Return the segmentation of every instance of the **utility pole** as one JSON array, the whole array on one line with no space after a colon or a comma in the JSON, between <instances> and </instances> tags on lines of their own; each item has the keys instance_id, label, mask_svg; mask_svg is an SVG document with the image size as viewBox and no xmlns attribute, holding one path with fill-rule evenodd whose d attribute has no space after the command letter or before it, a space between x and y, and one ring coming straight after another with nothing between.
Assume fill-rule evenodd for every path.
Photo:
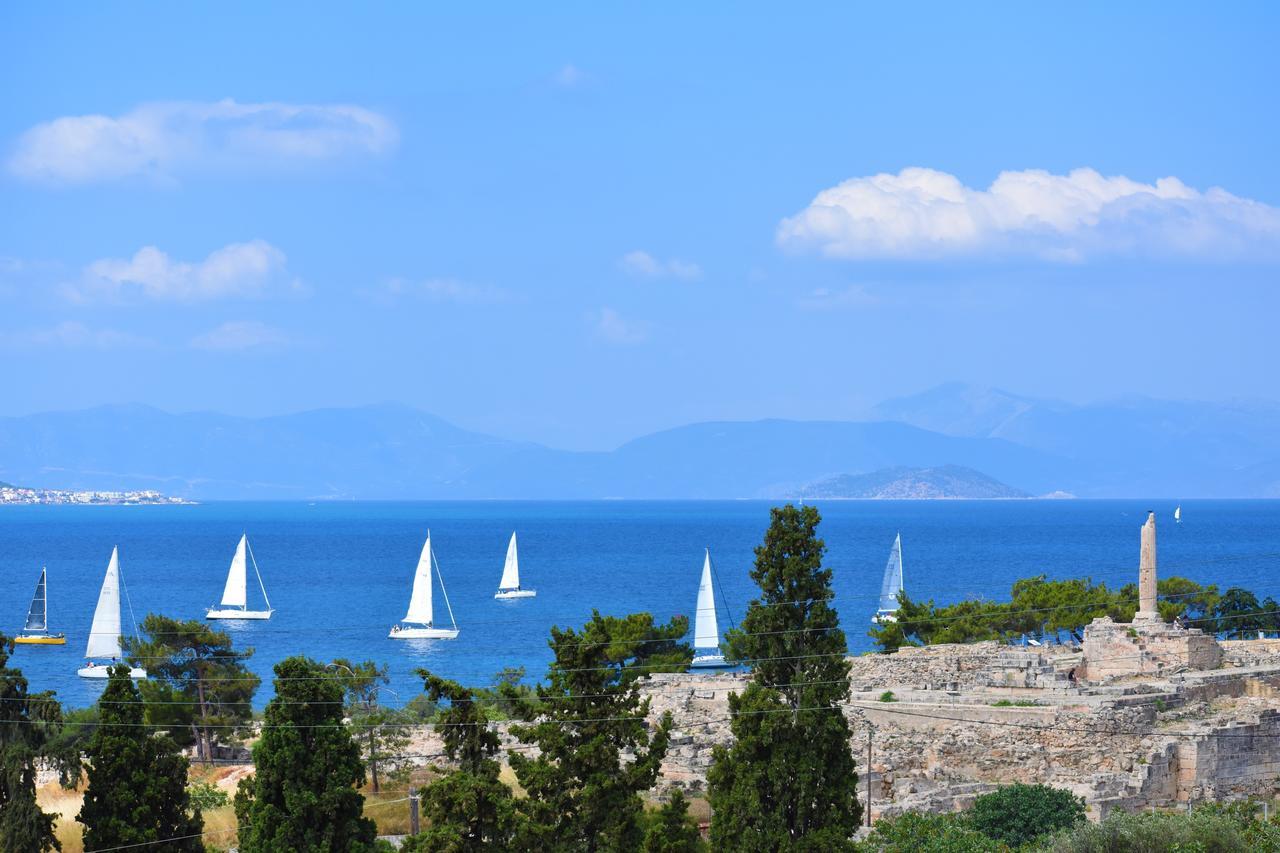
<instances>
[{"instance_id":1,"label":"utility pole","mask_svg":"<svg viewBox=\"0 0 1280 853\"><path fill-rule=\"evenodd\" d=\"M872 744L872 740L873 728L868 724L867 741L867 758L866 775L867 779L866 788L866 825L869 829L872 825L871 802L872 795L871 780Z\"/></svg>"},{"instance_id":2,"label":"utility pole","mask_svg":"<svg viewBox=\"0 0 1280 853\"><path fill-rule=\"evenodd\" d=\"M420 831L419 820L419 804L418 787L410 788L409 795L410 821L411 835L418 835Z\"/></svg>"}]
</instances>

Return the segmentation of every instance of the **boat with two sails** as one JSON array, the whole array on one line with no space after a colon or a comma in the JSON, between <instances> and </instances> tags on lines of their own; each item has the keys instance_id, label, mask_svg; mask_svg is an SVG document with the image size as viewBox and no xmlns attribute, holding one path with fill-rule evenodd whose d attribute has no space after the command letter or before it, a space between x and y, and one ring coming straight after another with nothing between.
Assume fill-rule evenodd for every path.
<instances>
[{"instance_id":1,"label":"boat with two sails","mask_svg":"<svg viewBox=\"0 0 1280 853\"><path fill-rule=\"evenodd\" d=\"M111 668L122 661L123 657L120 597L123 581L119 566L118 548L113 549L95 610L85 654L88 664L77 671L77 676L93 679L105 679L109 677ZM144 679L148 676L145 669L131 666L129 674L132 679Z\"/></svg>"},{"instance_id":2,"label":"boat with two sails","mask_svg":"<svg viewBox=\"0 0 1280 853\"><path fill-rule=\"evenodd\" d=\"M390 630L388 637L394 639L455 639L459 633L444 586L443 578L432 548L429 530L414 575L410 603L405 617ZM433 572L439 580L451 624L450 628L436 627L434 623Z\"/></svg>"},{"instance_id":3,"label":"boat with two sails","mask_svg":"<svg viewBox=\"0 0 1280 853\"><path fill-rule=\"evenodd\" d=\"M220 605L206 609L206 619L241 620L265 620L270 619L274 611L269 602L257 563L251 548L247 542L247 534L243 534L238 544L228 572ZM265 606L264 610L249 610L247 604L247 563L252 563Z\"/></svg>"}]
</instances>

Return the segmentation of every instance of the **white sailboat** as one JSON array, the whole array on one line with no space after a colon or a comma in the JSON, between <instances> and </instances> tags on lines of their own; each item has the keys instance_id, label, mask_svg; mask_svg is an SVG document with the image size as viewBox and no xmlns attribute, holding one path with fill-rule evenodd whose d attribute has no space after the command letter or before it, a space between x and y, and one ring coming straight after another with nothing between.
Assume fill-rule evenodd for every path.
<instances>
[{"instance_id":1,"label":"white sailboat","mask_svg":"<svg viewBox=\"0 0 1280 853\"><path fill-rule=\"evenodd\" d=\"M42 569L23 630L13 641L18 644L45 645L64 645L66 641L64 633L51 634L48 629L47 570Z\"/></svg>"},{"instance_id":2,"label":"white sailboat","mask_svg":"<svg viewBox=\"0 0 1280 853\"><path fill-rule=\"evenodd\" d=\"M455 639L459 634L447 596L437 561L432 550L429 530L415 573L409 608L405 617L392 628L388 636L394 639ZM452 628L438 628L433 625L432 567L439 580L451 623Z\"/></svg>"},{"instance_id":3,"label":"white sailboat","mask_svg":"<svg viewBox=\"0 0 1280 853\"><path fill-rule=\"evenodd\" d=\"M113 548L95 611L85 654L88 664L76 672L82 678L105 679L109 677L111 667L121 662L123 655L121 640L121 617L120 600L121 580L118 557L118 549ZM148 677L144 668L130 667L130 678L139 679ZM97 662L105 659L105 663Z\"/></svg>"},{"instance_id":4,"label":"white sailboat","mask_svg":"<svg viewBox=\"0 0 1280 853\"><path fill-rule=\"evenodd\" d=\"M1181 513L1181 508L1179 504L1175 509L1174 513L1174 517L1175 523L1179 524L1182 522Z\"/></svg>"},{"instance_id":5,"label":"white sailboat","mask_svg":"<svg viewBox=\"0 0 1280 853\"><path fill-rule=\"evenodd\" d=\"M516 533L513 531L507 551L503 571L498 589L495 595L495 599L514 599L532 597L536 596L536 591L521 589L520 584Z\"/></svg>"},{"instance_id":6,"label":"white sailboat","mask_svg":"<svg viewBox=\"0 0 1280 853\"><path fill-rule=\"evenodd\" d=\"M247 534L244 534L238 544L229 569L220 606L208 608L206 615L207 619L261 620L269 619L274 611L269 602L260 573L251 549L247 543ZM247 562L252 562L266 608L265 610L247 610ZM249 557L246 561L246 550Z\"/></svg>"},{"instance_id":7,"label":"white sailboat","mask_svg":"<svg viewBox=\"0 0 1280 853\"><path fill-rule=\"evenodd\" d=\"M900 532L895 539L884 574L878 610L872 621L878 624L892 623L896 621L896 614L899 607L898 595L903 589L903 568L901 538Z\"/></svg>"},{"instance_id":8,"label":"white sailboat","mask_svg":"<svg viewBox=\"0 0 1280 853\"><path fill-rule=\"evenodd\" d=\"M695 617L694 656L690 664L690 668L721 668L734 666L734 663L727 661L721 652L714 591L712 562L707 548L699 587Z\"/></svg>"}]
</instances>

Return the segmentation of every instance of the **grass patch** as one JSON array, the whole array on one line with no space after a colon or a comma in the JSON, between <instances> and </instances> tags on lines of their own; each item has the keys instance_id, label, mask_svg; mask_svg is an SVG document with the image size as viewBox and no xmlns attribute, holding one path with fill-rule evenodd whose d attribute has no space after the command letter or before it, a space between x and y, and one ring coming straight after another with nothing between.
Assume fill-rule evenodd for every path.
<instances>
[{"instance_id":1,"label":"grass patch","mask_svg":"<svg viewBox=\"0 0 1280 853\"><path fill-rule=\"evenodd\" d=\"M1002 699L997 701L990 703L992 707L1039 707L1040 703L1034 700L1016 700Z\"/></svg>"}]
</instances>

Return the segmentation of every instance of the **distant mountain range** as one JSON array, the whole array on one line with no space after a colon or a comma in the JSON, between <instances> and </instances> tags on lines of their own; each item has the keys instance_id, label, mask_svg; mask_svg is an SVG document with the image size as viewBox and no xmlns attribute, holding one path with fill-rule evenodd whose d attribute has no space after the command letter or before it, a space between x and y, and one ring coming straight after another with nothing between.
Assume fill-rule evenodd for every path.
<instances>
[{"instance_id":1,"label":"distant mountain range","mask_svg":"<svg viewBox=\"0 0 1280 853\"><path fill-rule=\"evenodd\" d=\"M1088 407L1040 400L970 386L946 385L918 395L884 402L866 422L772 420L700 423L645 435L608 452L567 451L467 431L432 415L400 405L318 410L267 418L244 418L211 413L170 414L147 406L121 405L0 419L0 479L36 487L67 489L152 489L192 499L415 499L780 498L826 481L897 468L936 470L958 465L1008 488L1036 496L1060 490L1084 497L1280 496L1280 407L1272 404L1174 403L1136 398Z\"/></svg>"},{"instance_id":2,"label":"distant mountain range","mask_svg":"<svg viewBox=\"0 0 1280 853\"><path fill-rule=\"evenodd\" d=\"M811 483L795 491L790 497L809 499L1003 499L1031 497L1026 492L1012 487L970 468L954 465L932 468L894 467L857 475L841 475Z\"/></svg>"}]
</instances>

